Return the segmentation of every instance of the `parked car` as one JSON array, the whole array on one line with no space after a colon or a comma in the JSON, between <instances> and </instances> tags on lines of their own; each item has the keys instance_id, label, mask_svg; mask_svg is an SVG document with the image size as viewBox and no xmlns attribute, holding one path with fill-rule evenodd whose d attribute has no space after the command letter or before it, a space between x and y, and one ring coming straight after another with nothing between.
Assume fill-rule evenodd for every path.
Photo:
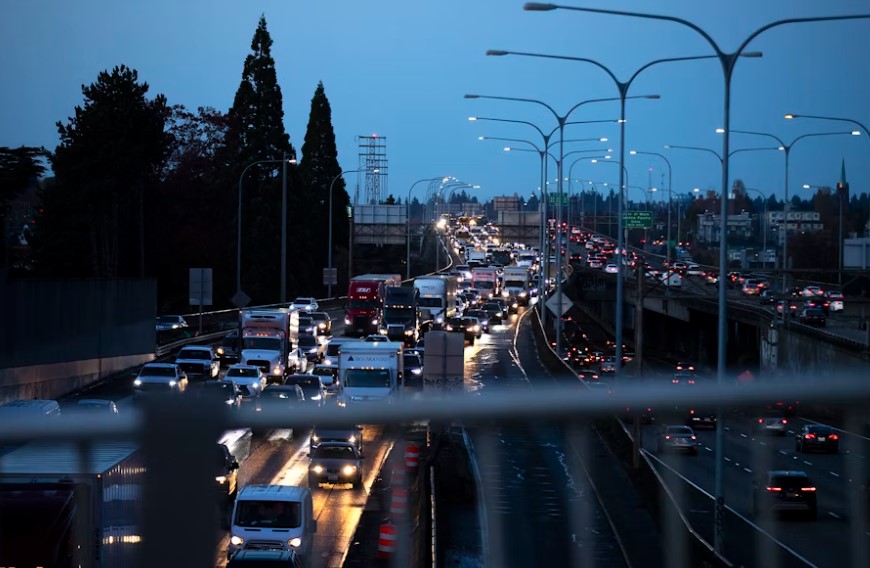
<instances>
[{"instance_id":1,"label":"parked car","mask_svg":"<svg viewBox=\"0 0 870 568\"><path fill-rule=\"evenodd\" d=\"M298 309L303 311L308 312L318 311L319 306L315 298L311 297L298 297L293 300L290 306L291 309Z\"/></svg>"},{"instance_id":2,"label":"parked car","mask_svg":"<svg viewBox=\"0 0 870 568\"><path fill-rule=\"evenodd\" d=\"M156 331L160 332L187 328L188 325L184 317L179 315L164 315L156 317Z\"/></svg>"},{"instance_id":3,"label":"parked car","mask_svg":"<svg viewBox=\"0 0 870 568\"><path fill-rule=\"evenodd\" d=\"M820 450L829 453L839 453L839 435L837 431L828 426L820 424L805 424L795 436L795 450L802 453L808 452L812 450Z\"/></svg>"},{"instance_id":4,"label":"parked car","mask_svg":"<svg viewBox=\"0 0 870 568\"><path fill-rule=\"evenodd\" d=\"M779 512L804 512L810 520L815 520L817 516L817 492L815 486L804 471L784 470L768 471L765 476L754 481L753 502L753 512L756 517L764 513Z\"/></svg>"},{"instance_id":5,"label":"parked car","mask_svg":"<svg viewBox=\"0 0 870 568\"><path fill-rule=\"evenodd\" d=\"M657 441L657 451L661 453L668 451L684 451L693 455L697 454L700 443L697 441L697 437L691 427L684 425L666 425L661 427Z\"/></svg>"}]
</instances>

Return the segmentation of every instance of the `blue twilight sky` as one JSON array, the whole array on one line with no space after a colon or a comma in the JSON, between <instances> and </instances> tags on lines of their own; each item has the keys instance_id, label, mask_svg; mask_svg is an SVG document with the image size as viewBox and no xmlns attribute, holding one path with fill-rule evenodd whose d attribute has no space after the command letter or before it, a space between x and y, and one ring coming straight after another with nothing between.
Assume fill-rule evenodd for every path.
<instances>
[{"instance_id":1,"label":"blue twilight sky","mask_svg":"<svg viewBox=\"0 0 870 568\"><path fill-rule=\"evenodd\" d=\"M265 13L284 99L285 125L297 150L301 149L314 88L322 80L331 103L341 166L347 171L359 167L356 135L386 135L390 192L404 200L413 181L447 174L480 186L480 198L517 193L528 197L539 184L539 160L534 153L503 152L504 143L477 140L480 135L540 141L537 132L523 125L466 120L471 115L531 121L550 132L557 123L546 111L534 104L462 98L465 93L540 99L563 113L582 100L617 97L615 86L602 71L586 63L515 56L486 57L487 48L592 58L608 66L623 80L645 63L657 58L712 54L710 46L692 31L676 24L568 11L526 12L518 0L1 0L0 11L0 145L57 146L56 120L65 120L82 100L80 85L94 82L99 72L122 63L136 69L152 90L188 107L211 106L224 111L231 105L259 15ZM782 119L786 112L855 118L870 127L869 19L850 22L800 24L773 29L751 43L750 49L764 51L763 59L741 59L734 74L732 94L732 128L776 133L787 142L804 133L849 131L850 125L826 121ZM628 101L626 147L666 154L673 165L673 192L685 193L695 187L719 189L722 177L718 159L706 153L664 149L664 144L705 146L721 152L721 136L715 133L723 118L723 79L718 60L658 65L641 74L628 94L659 94L662 100ZM687 0L563 0L566 5L654 12L688 19L706 30L726 51L733 51L753 29L782 18L870 13L870 6L864 0L730 0L726 2ZM805 192L800 184L835 184L844 158L853 193L865 192L870 182L870 137L833 136L800 140L791 153L790 192ZM733 157L731 173L750 187L782 197L784 169L782 152L744 152ZM609 143L568 144L565 150L608 147L618 151L618 126L597 124L567 127L565 139L609 137ZM626 156L631 186L662 186L662 160ZM584 161L574 166L573 177L616 183L618 168ZM618 103L594 103L579 108L569 120L617 119ZM734 135L731 148L770 146L768 139ZM421 183L413 192L421 198L426 191ZM640 199L640 192L630 189L629 198Z\"/></svg>"}]
</instances>

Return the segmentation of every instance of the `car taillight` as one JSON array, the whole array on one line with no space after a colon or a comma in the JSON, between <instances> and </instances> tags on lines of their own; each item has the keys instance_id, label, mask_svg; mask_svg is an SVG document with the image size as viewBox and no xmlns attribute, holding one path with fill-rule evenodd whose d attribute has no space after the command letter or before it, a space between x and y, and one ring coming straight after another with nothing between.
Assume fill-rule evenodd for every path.
<instances>
[{"instance_id":1,"label":"car taillight","mask_svg":"<svg viewBox=\"0 0 870 568\"><path fill-rule=\"evenodd\" d=\"M758 421L759 424L763 423L763 419L759 418Z\"/></svg>"},{"instance_id":2,"label":"car taillight","mask_svg":"<svg viewBox=\"0 0 870 568\"><path fill-rule=\"evenodd\" d=\"M665 437L665 440L669 440L670 438L669 434L668 436L667 434Z\"/></svg>"},{"instance_id":3,"label":"car taillight","mask_svg":"<svg viewBox=\"0 0 870 568\"><path fill-rule=\"evenodd\" d=\"M813 487L803 487L802 486L801 491L806 492L815 492L817 488Z\"/></svg>"},{"instance_id":4,"label":"car taillight","mask_svg":"<svg viewBox=\"0 0 870 568\"><path fill-rule=\"evenodd\" d=\"M694 415L695 414L695 410L693 409L691 409L690 412L691 415Z\"/></svg>"},{"instance_id":5,"label":"car taillight","mask_svg":"<svg viewBox=\"0 0 870 568\"><path fill-rule=\"evenodd\" d=\"M767 488L766 486L766 490L770 492L781 492L783 488L779 487L772 487L768 486Z\"/></svg>"},{"instance_id":6,"label":"car taillight","mask_svg":"<svg viewBox=\"0 0 870 568\"><path fill-rule=\"evenodd\" d=\"M692 435L691 438L692 440L696 440L697 439L695 435Z\"/></svg>"},{"instance_id":7,"label":"car taillight","mask_svg":"<svg viewBox=\"0 0 870 568\"><path fill-rule=\"evenodd\" d=\"M815 434L811 433L805 434L805 439L814 439L816 438Z\"/></svg>"},{"instance_id":8,"label":"car taillight","mask_svg":"<svg viewBox=\"0 0 870 568\"><path fill-rule=\"evenodd\" d=\"M827 437L831 440L838 440L838 435L836 434L832 434Z\"/></svg>"},{"instance_id":9,"label":"car taillight","mask_svg":"<svg viewBox=\"0 0 870 568\"><path fill-rule=\"evenodd\" d=\"M782 419L782 424L787 424L787 419Z\"/></svg>"}]
</instances>

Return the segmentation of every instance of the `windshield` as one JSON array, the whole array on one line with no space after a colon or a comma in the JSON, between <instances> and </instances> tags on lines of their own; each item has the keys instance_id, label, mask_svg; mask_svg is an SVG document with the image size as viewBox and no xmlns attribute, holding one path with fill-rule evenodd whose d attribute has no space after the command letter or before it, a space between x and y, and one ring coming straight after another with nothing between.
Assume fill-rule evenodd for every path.
<instances>
[{"instance_id":1,"label":"windshield","mask_svg":"<svg viewBox=\"0 0 870 568\"><path fill-rule=\"evenodd\" d=\"M229 368L226 373L226 377L238 377L257 378L260 376L260 372L258 368Z\"/></svg>"},{"instance_id":2,"label":"windshield","mask_svg":"<svg viewBox=\"0 0 870 568\"><path fill-rule=\"evenodd\" d=\"M317 459L340 459L351 460L356 459L356 455L352 446L326 446L322 445L315 448L312 453L311 457Z\"/></svg>"},{"instance_id":3,"label":"windshield","mask_svg":"<svg viewBox=\"0 0 870 568\"><path fill-rule=\"evenodd\" d=\"M379 301L374 299L368 300L353 299L348 303L349 309L377 309L380 305Z\"/></svg>"},{"instance_id":4,"label":"windshield","mask_svg":"<svg viewBox=\"0 0 870 568\"><path fill-rule=\"evenodd\" d=\"M494 283L490 281L486 281L478 280L473 283L473 287L479 289L484 289L488 290L493 288Z\"/></svg>"},{"instance_id":5,"label":"windshield","mask_svg":"<svg viewBox=\"0 0 870 568\"><path fill-rule=\"evenodd\" d=\"M408 322L414 320L415 312L413 308L388 308L384 310L384 320L391 322Z\"/></svg>"},{"instance_id":6,"label":"windshield","mask_svg":"<svg viewBox=\"0 0 870 568\"><path fill-rule=\"evenodd\" d=\"M407 355L403 357L403 365L406 369L409 368L416 368L422 366L420 360L418 356L411 355Z\"/></svg>"},{"instance_id":7,"label":"windshield","mask_svg":"<svg viewBox=\"0 0 870 568\"><path fill-rule=\"evenodd\" d=\"M167 323L172 324L179 323L179 318L176 316L160 316L158 320L161 323Z\"/></svg>"},{"instance_id":8,"label":"windshield","mask_svg":"<svg viewBox=\"0 0 870 568\"><path fill-rule=\"evenodd\" d=\"M345 387L391 387L389 370L366 369L349 369L345 376Z\"/></svg>"},{"instance_id":9,"label":"windshield","mask_svg":"<svg viewBox=\"0 0 870 568\"><path fill-rule=\"evenodd\" d=\"M325 313L319 312L315 312L310 315L312 320L319 321L327 321L329 318L327 314Z\"/></svg>"},{"instance_id":10,"label":"windshield","mask_svg":"<svg viewBox=\"0 0 870 568\"><path fill-rule=\"evenodd\" d=\"M271 501L245 501L236 502L235 525L245 527L292 528L298 528L301 524L301 504L297 502Z\"/></svg>"},{"instance_id":11,"label":"windshield","mask_svg":"<svg viewBox=\"0 0 870 568\"><path fill-rule=\"evenodd\" d=\"M141 370L140 376L172 377L175 377L176 375L175 369L170 367L146 367Z\"/></svg>"},{"instance_id":12,"label":"windshield","mask_svg":"<svg viewBox=\"0 0 870 568\"><path fill-rule=\"evenodd\" d=\"M181 359L195 359L206 360L210 359L210 353L206 351L200 350L191 350L183 349L179 351L178 358Z\"/></svg>"},{"instance_id":13,"label":"windshield","mask_svg":"<svg viewBox=\"0 0 870 568\"><path fill-rule=\"evenodd\" d=\"M291 376L286 379L285 384L293 384L301 386L303 389L308 388L315 387L319 387L319 378L313 377L305 377Z\"/></svg>"},{"instance_id":14,"label":"windshield","mask_svg":"<svg viewBox=\"0 0 870 568\"><path fill-rule=\"evenodd\" d=\"M298 341L300 347L308 347L308 348L317 346L318 344L314 337L310 336L299 336Z\"/></svg>"},{"instance_id":15,"label":"windshield","mask_svg":"<svg viewBox=\"0 0 870 568\"><path fill-rule=\"evenodd\" d=\"M440 298L428 297L424 297L419 299L419 305L422 307L442 307L442 301Z\"/></svg>"},{"instance_id":16,"label":"windshield","mask_svg":"<svg viewBox=\"0 0 870 568\"><path fill-rule=\"evenodd\" d=\"M275 338L253 337L251 338L245 338L244 343L244 349L266 350L273 351L281 351L281 347L282 343L281 339Z\"/></svg>"}]
</instances>

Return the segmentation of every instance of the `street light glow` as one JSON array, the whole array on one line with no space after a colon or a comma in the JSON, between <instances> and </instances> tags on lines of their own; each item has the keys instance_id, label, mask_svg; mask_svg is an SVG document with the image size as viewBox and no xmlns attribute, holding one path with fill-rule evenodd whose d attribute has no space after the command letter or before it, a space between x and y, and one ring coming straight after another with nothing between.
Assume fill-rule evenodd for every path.
<instances>
[{"instance_id":1,"label":"street light glow","mask_svg":"<svg viewBox=\"0 0 870 568\"><path fill-rule=\"evenodd\" d=\"M811 189L812 187L811 185L807 184L803 184L802 188L803 187L805 189Z\"/></svg>"},{"instance_id":2,"label":"street light glow","mask_svg":"<svg viewBox=\"0 0 870 568\"><path fill-rule=\"evenodd\" d=\"M476 121L479 119L475 116L469 116L468 119L470 121Z\"/></svg>"},{"instance_id":3,"label":"street light glow","mask_svg":"<svg viewBox=\"0 0 870 568\"><path fill-rule=\"evenodd\" d=\"M856 136L860 136L861 134L861 132L857 130L851 132L851 135Z\"/></svg>"},{"instance_id":4,"label":"street light glow","mask_svg":"<svg viewBox=\"0 0 870 568\"><path fill-rule=\"evenodd\" d=\"M671 146L666 144L665 146L664 144L664 148L666 149L670 149L671 147Z\"/></svg>"},{"instance_id":5,"label":"street light glow","mask_svg":"<svg viewBox=\"0 0 870 568\"><path fill-rule=\"evenodd\" d=\"M629 151L630 155L637 155L637 151L635 150L631 150Z\"/></svg>"},{"instance_id":6,"label":"street light glow","mask_svg":"<svg viewBox=\"0 0 870 568\"><path fill-rule=\"evenodd\" d=\"M790 113L784 115L784 118L789 120L793 119L798 115L790 114Z\"/></svg>"},{"instance_id":7,"label":"street light glow","mask_svg":"<svg viewBox=\"0 0 870 568\"><path fill-rule=\"evenodd\" d=\"M785 147L783 146L779 146L777 149L781 151L785 151Z\"/></svg>"},{"instance_id":8,"label":"street light glow","mask_svg":"<svg viewBox=\"0 0 870 568\"><path fill-rule=\"evenodd\" d=\"M725 132L724 128L719 127L721 128L716 128L715 132L721 134Z\"/></svg>"},{"instance_id":9,"label":"street light glow","mask_svg":"<svg viewBox=\"0 0 870 568\"><path fill-rule=\"evenodd\" d=\"M608 138L607 137L603 137L598 140L601 142L607 142L608 140Z\"/></svg>"},{"instance_id":10,"label":"street light glow","mask_svg":"<svg viewBox=\"0 0 870 568\"><path fill-rule=\"evenodd\" d=\"M504 147L504 151L506 152L510 152L512 148L510 147Z\"/></svg>"}]
</instances>

